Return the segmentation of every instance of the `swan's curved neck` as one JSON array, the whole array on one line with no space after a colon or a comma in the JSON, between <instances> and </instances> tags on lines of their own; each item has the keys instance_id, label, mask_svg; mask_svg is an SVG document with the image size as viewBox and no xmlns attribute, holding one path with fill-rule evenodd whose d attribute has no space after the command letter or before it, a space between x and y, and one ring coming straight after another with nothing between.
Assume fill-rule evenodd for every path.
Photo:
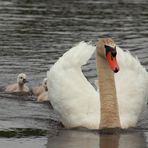
<instances>
[{"instance_id":1,"label":"swan's curved neck","mask_svg":"<svg viewBox=\"0 0 148 148\"><path fill-rule=\"evenodd\" d=\"M99 78L98 84L100 92L100 96L101 114L100 129L103 128L114 128L121 127L120 122L119 115L118 104L117 100L115 84L114 75L108 64L107 60L99 55L97 51L96 54L96 59L97 67L97 71Z\"/></svg>"}]
</instances>

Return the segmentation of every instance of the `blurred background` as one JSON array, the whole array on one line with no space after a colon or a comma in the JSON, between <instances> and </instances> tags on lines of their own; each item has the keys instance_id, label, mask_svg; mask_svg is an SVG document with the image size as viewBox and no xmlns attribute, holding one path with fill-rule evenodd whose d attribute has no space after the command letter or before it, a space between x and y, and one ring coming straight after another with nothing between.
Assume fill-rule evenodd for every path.
<instances>
[{"instance_id":1,"label":"blurred background","mask_svg":"<svg viewBox=\"0 0 148 148\"><path fill-rule=\"evenodd\" d=\"M0 85L1 89L0 98L0 147L7 148L19 147L24 148L28 146L31 147L42 148L40 147L64 148L68 147L75 148L75 147L80 148L87 145L87 139L92 140L92 147L99 148L98 139L102 138L95 134L91 133L78 133L68 132L59 134L56 122L58 118L49 106L45 103L38 103L31 97L26 97L10 95L4 93L3 88L8 84L16 81L17 74L23 72L27 74L29 79L29 86L31 87L40 83L45 76L46 78L46 73L49 69L58 59L65 52L75 44L81 41L90 41L94 44L99 37L112 37L119 46L125 50L129 50L133 55L137 56L144 67L148 70L148 0L65 0L0 0ZM148 124L146 117L146 111L140 121L140 125L145 130L140 130L140 136L136 133L133 141L139 141L133 147L139 148L142 146L138 143L142 143L146 148L147 140L148 142L146 129ZM83 67L83 71L88 80L92 83L96 77L95 60L93 56L86 66ZM119 147L125 147L129 138L128 136L122 136L124 140L114 148ZM65 143L53 143L61 138ZM70 138L68 139L76 139L67 141L66 135ZM111 141L114 141L114 137L111 136ZM55 140L51 141L51 136ZM76 143L78 139L80 143ZM129 143L129 147L132 148L132 147ZM78 134L83 136L77 136Z\"/></svg>"}]
</instances>

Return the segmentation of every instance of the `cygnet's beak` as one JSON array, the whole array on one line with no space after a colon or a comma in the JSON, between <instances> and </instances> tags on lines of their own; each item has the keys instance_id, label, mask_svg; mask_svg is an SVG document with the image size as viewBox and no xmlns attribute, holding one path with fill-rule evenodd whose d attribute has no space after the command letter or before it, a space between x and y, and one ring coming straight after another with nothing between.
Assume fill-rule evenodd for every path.
<instances>
[{"instance_id":1,"label":"cygnet's beak","mask_svg":"<svg viewBox=\"0 0 148 148\"><path fill-rule=\"evenodd\" d=\"M23 79L23 83L27 83L29 81L27 79Z\"/></svg>"}]
</instances>

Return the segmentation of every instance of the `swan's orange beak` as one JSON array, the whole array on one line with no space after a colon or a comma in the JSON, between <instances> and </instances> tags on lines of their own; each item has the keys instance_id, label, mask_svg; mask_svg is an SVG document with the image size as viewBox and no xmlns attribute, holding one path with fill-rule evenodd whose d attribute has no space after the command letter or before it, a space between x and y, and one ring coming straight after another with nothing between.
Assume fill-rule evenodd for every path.
<instances>
[{"instance_id":1,"label":"swan's orange beak","mask_svg":"<svg viewBox=\"0 0 148 148\"><path fill-rule=\"evenodd\" d=\"M105 46L106 50L106 57L109 64L112 70L116 73L119 71L119 67L116 59L116 53L117 55L116 50L117 49L114 49L108 46Z\"/></svg>"}]
</instances>

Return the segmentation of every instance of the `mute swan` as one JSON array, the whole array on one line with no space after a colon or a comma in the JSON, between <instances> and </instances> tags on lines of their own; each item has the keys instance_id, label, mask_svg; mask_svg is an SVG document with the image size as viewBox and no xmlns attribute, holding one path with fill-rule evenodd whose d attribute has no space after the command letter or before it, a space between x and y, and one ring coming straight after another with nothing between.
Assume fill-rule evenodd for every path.
<instances>
[{"instance_id":1,"label":"mute swan","mask_svg":"<svg viewBox=\"0 0 148 148\"><path fill-rule=\"evenodd\" d=\"M18 92L29 92L29 90L28 86L25 85L25 83L29 82L27 81L27 77L26 74L22 73L20 73L17 77L17 83L12 84L8 85L5 89L5 91L9 93Z\"/></svg>"},{"instance_id":2,"label":"mute swan","mask_svg":"<svg viewBox=\"0 0 148 148\"><path fill-rule=\"evenodd\" d=\"M44 78L42 82L42 85L37 86L32 89L33 96L34 94L37 98L37 101L40 102L48 100L48 93L47 82L47 78Z\"/></svg>"},{"instance_id":3,"label":"mute swan","mask_svg":"<svg viewBox=\"0 0 148 148\"><path fill-rule=\"evenodd\" d=\"M122 128L127 128L136 126L137 121L140 114L146 103L147 92L148 86L148 74L136 58L133 57L129 52L125 52L115 44L111 38L103 38L98 40L95 47L91 45L84 42L80 42L77 46L73 47L62 56L47 73L47 79L48 77L47 85L48 87L50 100L53 107L60 117L61 121L66 128L83 127L90 129L115 128L117 127ZM96 65L98 77L98 91L95 90L93 86L89 83L82 73L81 66L87 63L88 59L91 57L95 50L96 48Z\"/></svg>"}]
</instances>

